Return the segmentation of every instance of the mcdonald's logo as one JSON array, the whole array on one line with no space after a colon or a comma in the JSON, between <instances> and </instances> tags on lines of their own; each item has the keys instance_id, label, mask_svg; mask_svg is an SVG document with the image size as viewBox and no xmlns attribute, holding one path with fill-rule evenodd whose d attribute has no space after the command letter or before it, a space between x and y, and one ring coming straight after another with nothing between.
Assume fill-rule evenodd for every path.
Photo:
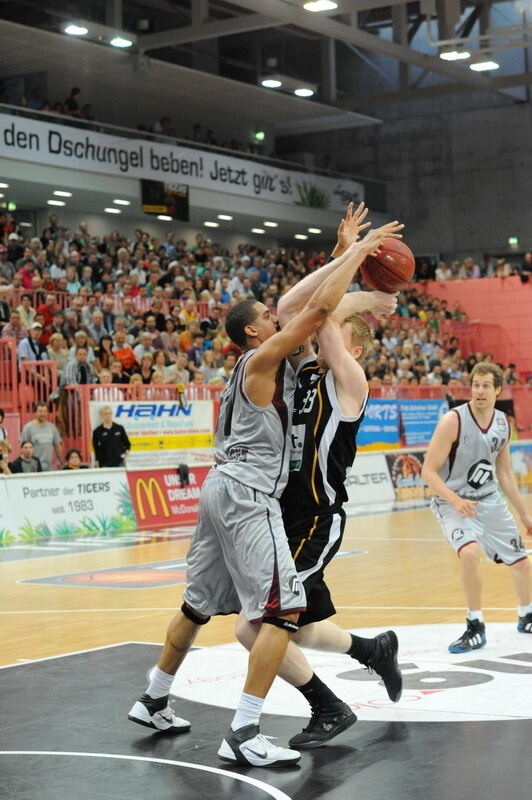
<instances>
[{"instance_id":1,"label":"mcdonald's logo","mask_svg":"<svg viewBox=\"0 0 532 800\"><path fill-rule=\"evenodd\" d=\"M155 478L151 476L147 483L143 478L136 481L135 496L140 519L144 521L147 517L144 500L147 502L151 516L155 517L160 515L167 518L171 516L169 507L163 491ZM159 514L157 511L156 495L161 510Z\"/></svg>"}]
</instances>

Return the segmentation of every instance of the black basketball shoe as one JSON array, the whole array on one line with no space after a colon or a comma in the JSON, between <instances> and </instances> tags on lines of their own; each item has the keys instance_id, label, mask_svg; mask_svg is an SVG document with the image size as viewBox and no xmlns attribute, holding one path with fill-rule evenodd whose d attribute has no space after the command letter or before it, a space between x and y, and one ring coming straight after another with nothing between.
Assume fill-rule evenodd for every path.
<instances>
[{"instance_id":1,"label":"black basketball shoe","mask_svg":"<svg viewBox=\"0 0 532 800\"><path fill-rule=\"evenodd\" d=\"M375 644L374 651L370 658L363 664L371 671L373 671L381 677L389 697L392 702L398 702L401 697L402 691L402 674L397 662L398 646L398 640L395 632L390 630L384 633L377 635L374 640Z\"/></svg>"},{"instance_id":2,"label":"black basketball shoe","mask_svg":"<svg viewBox=\"0 0 532 800\"><path fill-rule=\"evenodd\" d=\"M347 704L343 703L341 706L334 708L314 709L307 727L300 733L292 737L289 741L290 748L309 749L320 747L351 726L357 721L357 717Z\"/></svg>"},{"instance_id":3,"label":"black basketball shoe","mask_svg":"<svg viewBox=\"0 0 532 800\"><path fill-rule=\"evenodd\" d=\"M448 649L450 653L463 653L482 648L486 645L485 624L477 620L472 620L466 619L467 626L466 631L457 640L450 644Z\"/></svg>"}]
</instances>

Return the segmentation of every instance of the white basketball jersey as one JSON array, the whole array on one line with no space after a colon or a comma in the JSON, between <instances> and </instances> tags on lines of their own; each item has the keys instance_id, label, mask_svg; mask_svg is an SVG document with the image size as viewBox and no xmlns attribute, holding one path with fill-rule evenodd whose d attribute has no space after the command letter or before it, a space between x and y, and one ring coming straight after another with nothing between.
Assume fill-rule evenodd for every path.
<instances>
[{"instance_id":1,"label":"white basketball jersey","mask_svg":"<svg viewBox=\"0 0 532 800\"><path fill-rule=\"evenodd\" d=\"M447 486L463 498L478 500L496 491L498 486L495 470L495 462L500 452L510 438L510 428L506 415L495 408L489 426L483 430L473 415L469 402L452 409L452 413L457 413L459 425L457 438L451 449L447 459L438 473Z\"/></svg>"}]
</instances>

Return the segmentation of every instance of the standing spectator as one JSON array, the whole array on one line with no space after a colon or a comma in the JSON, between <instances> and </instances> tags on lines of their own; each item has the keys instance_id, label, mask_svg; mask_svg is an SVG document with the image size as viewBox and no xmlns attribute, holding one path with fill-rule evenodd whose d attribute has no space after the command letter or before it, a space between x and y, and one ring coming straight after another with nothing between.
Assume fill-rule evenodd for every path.
<instances>
[{"instance_id":1,"label":"standing spectator","mask_svg":"<svg viewBox=\"0 0 532 800\"><path fill-rule=\"evenodd\" d=\"M60 384L61 389L68 385L78 385L93 384L97 382L96 376L88 362L88 350L86 346L78 346L75 353L75 360L70 360L66 365L63 371Z\"/></svg>"},{"instance_id":2,"label":"standing spectator","mask_svg":"<svg viewBox=\"0 0 532 800\"><path fill-rule=\"evenodd\" d=\"M55 361L57 365L58 376L60 377L69 359L69 354L63 335L60 333L53 333L50 338L49 344L47 350L47 359L51 361Z\"/></svg>"},{"instance_id":3,"label":"standing spectator","mask_svg":"<svg viewBox=\"0 0 532 800\"><path fill-rule=\"evenodd\" d=\"M34 455L40 462L42 467L42 471L48 471L52 470L52 460L54 451L60 463L63 459L63 454L61 444L61 438L59 432L54 424L48 421L48 405L44 402L37 402L34 409L35 417L23 427L21 434L21 442L30 442L34 448Z\"/></svg>"},{"instance_id":4,"label":"standing spectator","mask_svg":"<svg viewBox=\"0 0 532 800\"><path fill-rule=\"evenodd\" d=\"M34 446L32 442L27 440L21 442L20 454L19 457L15 459L9 464L9 468L12 474L31 473L41 472L43 471L40 459L34 455Z\"/></svg>"},{"instance_id":5,"label":"standing spectator","mask_svg":"<svg viewBox=\"0 0 532 800\"><path fill-rule=\"evenodd\" d=\"M92 440L95 456L96 466L101 468L108 467L120 467L124 465L124 461L131 447L130 442L124 427L114 422L112 418L113 412L111 406L104 406L101 411L102 424L95 428L93 432Z\"/></svg>"},{"instance_id":6,"label":"standing spectator","mask_svg":"<svg viewBox=\"0 0 532 800\"><path fill-rule=\"evenodd\" d=\"M42 325L38 322L34 322L31 326L27 337L19 342L17 351L18 355L19 364L24 361L47 361L49 358L47 348L40 340L42 332Z\"/></svg>"},{"instance_id":7,"label":"standing spectator","mask_svg":"<svg viewBox=\"0 0 532 800\"><path fill-rule=\"evenodd\" d=\"M79 104L80 92L80 88L76 87L73 87L70 94L63 103L65 112L73 116L80 116L80 108Z\"/></svg>"}]
</instances>

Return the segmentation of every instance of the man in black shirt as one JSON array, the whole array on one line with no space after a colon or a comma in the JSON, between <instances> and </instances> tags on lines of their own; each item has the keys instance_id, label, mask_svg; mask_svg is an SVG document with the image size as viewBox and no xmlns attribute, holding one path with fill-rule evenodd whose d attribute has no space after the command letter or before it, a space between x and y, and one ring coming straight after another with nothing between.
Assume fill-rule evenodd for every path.
<instances>
[{"instance_id":1,"label":"man in black shirt","mask_svg":"<svg viewBox=\"0 0 532 800\"><path fill-rule=\"evenodd\" d=\"M102 424L94 429L92 439L93 446L95 454L96 466L101 467L119 467L124 466L124 461L131 447L129 439L123 426L113 422L112 417L113 414L111 406L106 406L101 409Z\"/></svg>"}]
</instances>

